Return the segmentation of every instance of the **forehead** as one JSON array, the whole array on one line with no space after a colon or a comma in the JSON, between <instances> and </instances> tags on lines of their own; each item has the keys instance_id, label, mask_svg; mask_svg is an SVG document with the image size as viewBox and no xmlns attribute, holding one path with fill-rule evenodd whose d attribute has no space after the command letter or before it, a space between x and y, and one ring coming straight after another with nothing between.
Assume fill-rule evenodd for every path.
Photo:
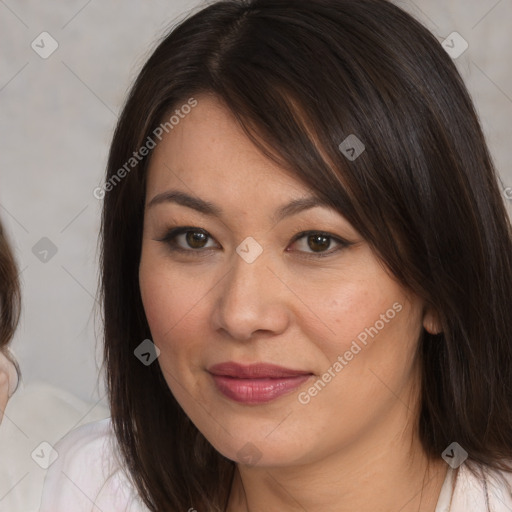
<instances>
[{"instance_id":1,"label":"forehead","mask_svg":"<svg viewBox=\"0 0 512 512\"><path fill-rule=\"evenodd\" d=\"M161 141L153 151L147 177L147 197L152 196L167 188L178 186L196 194L212 198L224 197L228 199L243 196L262 205L273 198L292 197L310 195L312 191L297 178L281 168L274 162L262 154L245 133L231 112L214 96L203 95L197 97L197 106L179 120L168 133L164 133Z\"/></svg>"}]
</instances>

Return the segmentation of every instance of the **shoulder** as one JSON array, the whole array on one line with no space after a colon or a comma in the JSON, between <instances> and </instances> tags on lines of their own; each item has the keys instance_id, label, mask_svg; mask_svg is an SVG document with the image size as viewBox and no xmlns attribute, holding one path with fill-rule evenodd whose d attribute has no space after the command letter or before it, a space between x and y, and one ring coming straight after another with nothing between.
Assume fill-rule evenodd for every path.
<instances>
[{"instance_id":1,"label":"shoulder","mask_svg":"<svg viewBox=\"0 0 512 512\"><path fill-rule=\"evenodd\" d=\"M471 471L467 464L463 464L459 469L455 478L455 488L453 493L451 511L456 512L478 512L487 510L491 510L497 512L503 512L512 510L512 473L507 471L491 468L487 466L477 464L473 464L474 472ZM510 465L512 461L505 461Z\"/></svg>"},{"instance_id":2,"label":"shoulder","mask_svg":"<svg viewBox=\"0 0 512 512\"><path fill-rule=\"evenodd\" d=\"M110 417L96 422L86 424L72 430L67 434L55 445L55 449L59 454L59 459L71 464L76 460L75 456L87 456L91 449L102 447L108 448L110 439L114 437Z\"/></svg>"},{"instance_id":3,"label":"shoulder","mask_svg":"<svg viewBox=\"0 0 512 512\"><path fill-rule=\"evenodd\" d=\"M54 461L48 469L43 490L40 512L67 512L71 510L78 512L89 512L100 510L135 512L143 512L147 510L142 503L130 481L123 469L110 419L111 418L84 425L70 432L54 446L55 453L49 458Z\"/></svg>"}]
</instances>

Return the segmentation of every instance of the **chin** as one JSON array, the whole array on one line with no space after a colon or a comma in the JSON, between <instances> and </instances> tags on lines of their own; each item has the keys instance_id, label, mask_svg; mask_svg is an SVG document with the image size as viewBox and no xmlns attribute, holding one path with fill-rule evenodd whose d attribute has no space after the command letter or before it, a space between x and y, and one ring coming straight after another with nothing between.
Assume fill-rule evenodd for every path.
<instances>
[{"instance_id":1,"label":"chin","mask_svg":"<svg viewBox=\"0 0 512 512\"><path fill-rule=\"evenodd\" d=\"M299 439L294 439L293 442L284 442L282 438L277 438L274 440L269 440L261 431L257 432L247 431L247 436L240 433L232 437L227 435L220 439L206 438L217 451L225 457L239 464L243 465L259 467L273 467L286 466L298 463L306 457L304 442Z\"/></svg>"}]
</instances>

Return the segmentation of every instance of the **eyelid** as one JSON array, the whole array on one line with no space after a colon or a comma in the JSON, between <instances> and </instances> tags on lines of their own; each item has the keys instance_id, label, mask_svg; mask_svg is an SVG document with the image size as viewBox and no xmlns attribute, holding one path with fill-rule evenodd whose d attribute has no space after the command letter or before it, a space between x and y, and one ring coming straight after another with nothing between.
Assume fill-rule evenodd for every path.
<instances>
[{"instance_id":1,"label":"eyelid","mask_svg":"<svg viewBox=\"0 0 512 512\"><path fill-rule=\"evenodd\" d=\"M210 247L196 249L180 247L175 241L177 237L191 231L204 234L210 240L214 240L218 244L213 236L205 229L193 226L177 226L179 227L170 228L163 237L155 240L168 244L173 251L189 254L196 256L202 254L214 248ZM289 245L292 245L301 239L309 235L320 235L328 238L338 244L338 248L330 249L326 251L322 252L292 251L286 250L288 252L295 252L299 253L306 258L317 258L326 257L355 244L339 236L326 231L310 229L308 230L302 230L293 237Z\"/></svg>"},{"instance_id":2,"label":"eyelid","mask_svg":"<svg viewBox=\"0 0 512 512\"><path fill-rule=\"evenodd\" d=\"M298 233L294 236L290 245L307 236L312 235L319 235L324 236L328 238L338 244L338 248L331 248L326 251L320 252L294 251L300 253L303 257L310 258L318 258L327 257L341 250L349 247L355 244L347 240L342 237L323 230L310 230L304 230Z\"/></svg>"},{"instance_id":3,"label":"eyelid","mask_svg":"<svg viewBox=\"0 0 512 512\"><path fill-rule=\"evenodd\" d=\"M172 249L178 251L188 253L199 253L207 251L212 248L192 249L193 248L186 249L177 245L175 241L177 237L190 231L204 234L209 238L207 239L215 240L213 236L209 232L204 229L193 226L180 226L168 229L163 237L156 239L158 241L166 243L173 246Z\"/></svg>"}]
</instances>

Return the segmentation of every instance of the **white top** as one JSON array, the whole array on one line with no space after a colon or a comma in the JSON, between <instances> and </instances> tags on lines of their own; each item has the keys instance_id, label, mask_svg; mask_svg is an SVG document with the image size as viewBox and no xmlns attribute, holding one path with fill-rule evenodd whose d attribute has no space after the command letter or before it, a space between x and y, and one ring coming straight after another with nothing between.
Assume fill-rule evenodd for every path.
<instances>
[{"instance_id":1,"label":"white top","mask_svg":"<svg viewBox=\"0 0 512 512\"><path fill-rule=\"evenodd\" d=\"M149 512L122 468L110 417L102 420L81 426L64 436L54 447L58 457L49 468L45 480L39 512Z\"/></svg>"},{"instance_id":2,"label":"white top","mask_svg":"<svg viewBox=\"0 0 512 512\"><path fill-rule=\"evenodd\" d=\"M59 457L50 467L46 476L41 505L39 512L149 512L121 467L110 418L82 426L72 431L56 444L55 448ZM492 512L510 512L512 508L512 474L486 469L486 481L482 482L471 474L464 463L456 470L448 468L447 476L441 490L435 512L485 512L488 508ZM505 478L505 483L496 478L500 474ZM456 486L452 496L454 478Z\"/></svg>"}]
</instances>

